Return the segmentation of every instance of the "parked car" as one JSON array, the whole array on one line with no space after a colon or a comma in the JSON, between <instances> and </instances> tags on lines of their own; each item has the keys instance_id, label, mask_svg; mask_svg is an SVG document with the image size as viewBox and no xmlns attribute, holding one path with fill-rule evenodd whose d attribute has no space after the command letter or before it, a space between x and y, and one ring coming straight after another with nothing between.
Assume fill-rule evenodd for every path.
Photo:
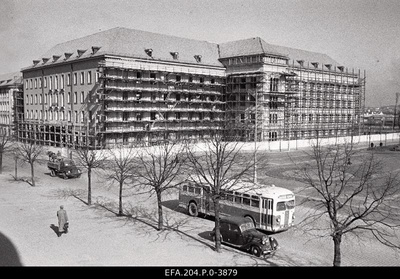
<instances>
[{"instance_id":1,"label":"parked car","mask_svg":"<svg viewBox=\"0 0 400 279\"><path fill-rule=\"evenodd\" d=\"M389 149L392 151L400 151L400 145L397 145L391 148Z\"/></svg>"},{"instance_id":2,"label":"parked car","mask_svg":"<svg viewBox=\"0 0 400 279\"><path fill-rule=\"evenodd\" d=\"M258 257L274 254L278 247L278 243L274 237L270 237L256 229L253 221L247 218L241 217L232 217L220 218L220 226L221 242L229 244L238 248L245 251L249 252ZM215 228L210 234L215 241Z\"/></svg>"}]
</instances>

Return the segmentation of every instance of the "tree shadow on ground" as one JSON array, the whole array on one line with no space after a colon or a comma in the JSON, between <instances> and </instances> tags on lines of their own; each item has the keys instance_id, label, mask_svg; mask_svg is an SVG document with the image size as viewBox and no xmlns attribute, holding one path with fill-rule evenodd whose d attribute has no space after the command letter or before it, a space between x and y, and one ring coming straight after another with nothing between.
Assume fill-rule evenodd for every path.
<instances>
[{"instance_id":1,"label":"tree shadow on ground","mask_svg":"<svg viewBox=\"0 0 400 279\"><path fill-rule=\"evenodd\" d=\"M10 240L10 239L0 232L0 266L22 266L22 264L20 260L19 254L16 248Z\"/></svg>"}]
</instances>

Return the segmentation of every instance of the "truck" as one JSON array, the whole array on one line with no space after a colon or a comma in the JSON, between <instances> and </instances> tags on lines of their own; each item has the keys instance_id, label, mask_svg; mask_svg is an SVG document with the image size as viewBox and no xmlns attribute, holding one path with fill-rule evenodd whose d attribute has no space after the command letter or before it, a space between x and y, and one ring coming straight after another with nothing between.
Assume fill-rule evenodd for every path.
<instances>
[{"instance_id":1,"label":"truck","mask_svg":"<svg viewBox=\"0 0 400 279\"><path fill-rule=\"evenodd\" d=\"M57 176L61 177L65 179L74 178L78 178L81 176L82 172L75 164L73 160L65 158L58 156L53 156L56 154L49 154L49 160L47 164L48 168L50 171L50 176L54 177Z\"/></svg>"}]
</instances>

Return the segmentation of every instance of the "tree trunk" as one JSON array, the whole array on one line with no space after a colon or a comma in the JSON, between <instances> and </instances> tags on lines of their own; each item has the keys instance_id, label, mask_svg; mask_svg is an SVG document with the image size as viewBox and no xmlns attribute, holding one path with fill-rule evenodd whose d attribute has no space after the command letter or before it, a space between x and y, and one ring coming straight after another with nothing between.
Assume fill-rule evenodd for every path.
<instances>
[{"instance_id":1,"label":"tree trunk","mask_svg":"<svg viewBox=\"0 0 400 279\"><path fill-rule=\"evenodd\" d=\"M88 205L91 205L91 170L89 167L88 172Z\"/></svg>"},{"instance_id":2,"label":"tree trunk","mask_svg":"<svg viewBox=\"0 0 400 279\"><path fill-rule=\"evenodd\" d=\"M156 192L157 197L158 211L158 230L162 230L163 228L163 218L162 201L162 197L161 192L162 191L158 190Z\"/></svg>"},{"instance_id":3,"label":"tree trunk","mask_svg":"<svg viewBox=\"0 0 400 279\"><path fill-rule=\"evenodd\" d=\"M118 215L121 216L123 215L122 202L122 195L123 185L123 181L120 181L119 190L119 210Z\"/></svg>"},{"instance_id":4,"label":"tree trunk","mask_svg":"<svg viewBox=\"0 0 400 279\"><path fill-rule=\"evenodd\" d=\"M337 233L333 236L334 246L334 257L333 266L341 266L341 252L340 248L342 235L341 233Z\"/></svg>"},{"instance_id":5,"label":"tree trunk","mask_svg":"<svg viewBox=\"0 0 400 279\"><path fill-rule=\"evenodd\" d=\"M217 199L213 199L215 216L215 248L217 252L221 252L221 242L220 225L220 207L219 200Z\"/></svg>"},{"instance_id":6,"label":"tree trunk","mask_svg":"<svg viewBox=\"0 0 400 279\"><path fill-rule=\"evenodd\" d=\"M19 158L15 157L15 178L13 179L18 180L18 175L17 177L18 173L18 159Z\"/></svg>"},{"instance_id":7,"label":"tree trunk","mask_svg":"<svg viewBox=\"0 0 400 279\"><path fill-rule=\"evenodd\" d=\"M31 169L31 178L32 184L30 185L35 186L34 173L34 163L32 163L34 162L30 163Z\"/></svg>"},{"instance_id":8,"label":"tree trunk","mask_svg":"<svg viewBox=\"0 0 400 279\"><path fill-rule=\"evenodd\" d=\"M0 151L0 174L2 174L3 166L3 151Z\"/></svg>"}]
</instances>

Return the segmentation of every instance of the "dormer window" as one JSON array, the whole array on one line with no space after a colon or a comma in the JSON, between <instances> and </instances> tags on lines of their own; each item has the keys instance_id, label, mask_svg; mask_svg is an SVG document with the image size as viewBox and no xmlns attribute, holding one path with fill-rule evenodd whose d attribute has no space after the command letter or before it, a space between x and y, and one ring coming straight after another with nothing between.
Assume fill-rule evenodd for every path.
<instances>
[{"instance_id":1,"label":"dormer window","mask_svg":"<svg viewBox=\"0 0 400 279\"><path fill-rule=\"evenodd\" d=\"M344 66L337 66L337 67L342 73L344 70Z\"/></svg>"},{"instance_id":2,"label":"dormer window","mask_svg":"<svg viewBox=\"0 0 400 279\"><path fill-rule=\"evenodd\" d=\"M33 60L33 65L36 66L39 62L40 64L40 60Z\"/></svg>"},{"instance_id":3,"label":"dormer window","mask_svg":"<svg viewBox=\"0 0 400 279\"><path fill-rule=\"evenodd\" d=\"M152 57L153 50L151 49L145 49L145 51L148 56Z\"/></svg>"},{"instance_id":4,"label":"dormer window","mask_svg":"<svg viewBox=\"0 0 400 279\"><path fill-rule=\"evenodd\" d=\"M53 55L53 62L55 62L62 56L59 55Z\"/></svg>"},{"instance_id":5,"label":"dormer window","mask_svg":"<svg viewBox=\"0 0 400 279\"><path fill-rule=\"evenodd\" d=\"M50 58L42 58L42 60L44 64L50 60Z\"/></svg>"},{"instance_id":6,"label":"dormer window","mask_svg":"<svg viewBox=\"0 0 400 279\"><path fill-rule=\"evenodd\" d=\"M201 62L202 58L202 56L200 55L194 55L195 60L199 63Z\"/></svg>"},{"instance_id":7,"label":"dormer window","mask_svg":"<svg viewBox=\"0 0 400 279\"><path fill-rule=\"evenodd\" d=\"M179 53L177 52L170 52L170 53L175 61L176 60L177 60L179 56Z\"/></svg>"},{"instance_id":8,"label":"dormer window","mask_svg":"<svg viewBox=\"0 0 400 279\"><path fill-rule=\"evenodd\" d=\"M329 70L331 70L331 66L333 65L330 64L325 64L325 67Z\"/></svg>"},{"instance_id":9,"label":"dormer window","mask_svg":"<svg viewBox=\"0 0 400 279\"><path fill-rule=\"evenodd\" d=\"M311 64L315 67L313 68L318 68L319 63L317 62L312 62Z\"/></svg>"},{"instance_id":10,"label":"dormer window","mask_svg":"<svg viewBox=\"0 0 400 279\"><path fill-rule=\"evenodd\" d=\"M304 64L304 60L297 60L298 63L302 68Z\"/></svg>"},{"instance_id":11,"label":"dormer window","mask_svg":"<svg viewBox=\"0 0 400 279\"><path fill-rule=\"evenodd\" d=\"M66 60L70 58L73 54L74 53L64 53L65 59Z\"/></svg>"},{"instance_id":12,"label":"dormer window","mask_svg":"<svg viewBox=\"0 0 400 279\"><path fill-rule=\"evenodd\" d=\"M86 51L87 50L82 50L78 49L77 51L78 55L78 57L81 57Z\"/></svg>"},{"instance_id":13,"label":"dormer window","mask_svg":"<svg viewBox=\"0 0 400 279\"><path fill-rule=\"evenodd\" d=\"M91 52L92 55L96 54L101 47L96 46L92 46L92 54Z\"/></svg>"}]
</instances>

